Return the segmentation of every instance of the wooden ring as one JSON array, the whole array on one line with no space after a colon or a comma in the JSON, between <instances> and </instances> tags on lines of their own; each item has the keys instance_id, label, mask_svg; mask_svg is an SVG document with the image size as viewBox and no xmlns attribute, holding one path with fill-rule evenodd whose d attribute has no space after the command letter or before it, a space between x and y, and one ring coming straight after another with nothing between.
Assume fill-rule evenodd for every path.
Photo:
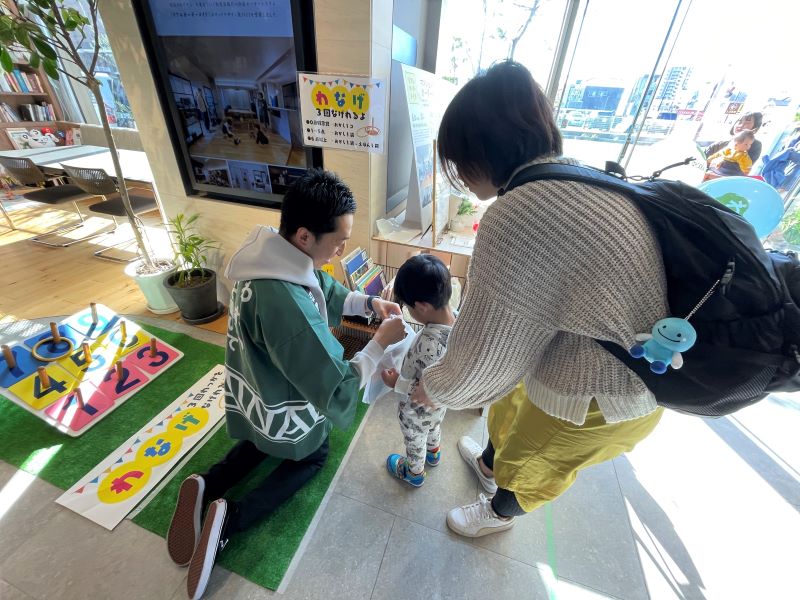
<instances>
[{"instance_id":1,"label":"wooden ring","mask_svg":"<svg viewBox=\"0 0 800 600\"><path fill-rule=\"evenodd\" d=\"M74 349L74 344L68 337L62 337L60 341L68 343L68 348L63 354L56 357L44 357L38 354L37 349L43 344L50 342L56 343L52 337L44 338L35 344L32 351L32 356L37 360L44 362L54 362L60 360L60 359L70 355Z\"/></svg>"}]
</instances>

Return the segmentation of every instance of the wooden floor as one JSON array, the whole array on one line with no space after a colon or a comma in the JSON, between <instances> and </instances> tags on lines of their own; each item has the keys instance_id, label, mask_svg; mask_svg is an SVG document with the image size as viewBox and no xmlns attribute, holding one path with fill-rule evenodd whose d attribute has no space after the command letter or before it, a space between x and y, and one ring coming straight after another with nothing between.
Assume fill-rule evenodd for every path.
<instances>
[{"instance_id":1,"label":"wooden floor","mask_svg":"<svg viewBox=\"0 0 800 600\"><path fill-rule=\"evenodd\" d=\"M93 252L113 243L132 238L130 226L126 224L119 227L114 236L104 236L63 248L51 248L32 243L29 238L75 220L74 212L26 201L20 197L13 200L1 199L18 229L12 231L0 215L0 262L3 266L0 282L0 323L19 320L71 314L93 302L106 304L120 314L156 316L147 310L145 300L134 281L126 276L123 271L125 265L102 260L93 256ZM159 214L155 211L143 216L147 235L152 245L161 256L171 256L168 238L161 224ZM107 228L111 222L97 217L87 219L86 230L97 231ZM201 327L224 334L227 329L227 318L223 317ZM98 200L92 199L82 203L82 214L87 215L86 206ZM179 320L179 312L161 317L168 320ZM76 237L85 236L85 231L81 229L69 235Z\"/></svg>"},{"instance_id":2,"label":"wooden floor","mask_svg":"<svg viewBox=\"0 0 800 600\"><path fill-rule=\"evenodd\" d=\"M294 161L303 161L298 166L305 166L303 153L292 153L292 147L280 136L269 131L268 136L270 143L266 145L260 145L245 131L234 133L241 141L237 146L232 139L223 136L220 128L211 134L207 134L190 146L191 156L221 158L231 160L255 163L265 163L273 165L293 165L289 160L291 155Z\"/></svg>"}]
</instances>

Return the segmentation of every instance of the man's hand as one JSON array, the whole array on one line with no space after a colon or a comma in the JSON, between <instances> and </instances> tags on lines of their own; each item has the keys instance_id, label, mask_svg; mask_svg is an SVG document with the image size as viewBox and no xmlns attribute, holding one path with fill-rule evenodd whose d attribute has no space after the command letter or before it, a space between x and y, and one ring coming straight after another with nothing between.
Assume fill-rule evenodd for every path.
<instances>
[{"instance_id":1,"label":"man's hand","mask_svg":"<svg viewBox=\"0 0 800 600\"><path fill-rule=\"evenodd\" d=\"M385 320L394 315L401 316L402 312L398 304L379 298L373 298L372 304L375 316L381 320Z\"/></svg>"},{"instance_id":2,"label":"man's hand","mask_svg":"<svg viewBox=\"0 0 800 600\"><path fill-rule=\"evenodd\" d=\"M437 409L438 405L428 398L423 386L423 381L421 378L411 394L411 402L412 406L422 406L429 410Z\"/></svg>"},{"instance_id":3,"label":"man's hand","mask_svg":"<svg viewBox=\"0 0 800 600\"><path fill-rule=\"evenodd\" d=\"M400 374L396 369L392 368L393 369L383 370L381 373L381 377L385 385L391 389L394 389L395 386Z\"/></svg>"},{"instance_id":4,"label":"man's hand","mask_svg":"<svg viewBox=\"0 0 800 600\"><path fill-rule=\"evenodd\" d=\"M383 320L373 338L381 347L385 348L404 339L406 334L403 318L396 315Z\"/></svg>"}]
</instances>

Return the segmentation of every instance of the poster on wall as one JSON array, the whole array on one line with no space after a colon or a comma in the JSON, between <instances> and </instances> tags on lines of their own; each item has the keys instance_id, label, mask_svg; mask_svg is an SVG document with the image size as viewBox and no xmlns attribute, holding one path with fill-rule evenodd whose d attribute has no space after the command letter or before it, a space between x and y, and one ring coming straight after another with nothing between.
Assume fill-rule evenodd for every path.
<instances>
[{"instance_id":1,"label":"poster on wall","mask_svg":"<svg viewBox=\"0 0 800 600\"><path fill-rule=\"evenodd\" d=\"M325 147L381 154L385 153L386 109L386 80L345 75L298 73L301 115L304 141L307 146Z\"/></svg>"},{"instance_id":2,"label":"poster on wall","mask_svg":"<svg viewBox=\"0 0 800 600\"><path fill-rule=\"evenodd\" d=\"M429 72L403 64L402 68L404 93L407 107L411 137L414 148L405 221L405 225L426 231L432 224L432 199L435 185L437 198L447 198L446 202L438 203L441 207L449 203L450 187L443 176L440 164L433 165L437 159L434 144L443 112L455 93L455 86ZM445 215L437 220L442 226L437 228L440 232L447 219ZM434 180L434 171L437 175Z\"/></svg>"},{"instance_id":3,"label":"poster on wall","mask_svg":"<svg viewBox=\"0 0 800 600\"><path fill-rule=\"evenodd\" d=\"M217 365L172 403L57 499L56 502L110 530L114 529L173 469L178 462L199 443L203 443L225 414L224 380L226 367Z\"/></svg>"}]
</instances>

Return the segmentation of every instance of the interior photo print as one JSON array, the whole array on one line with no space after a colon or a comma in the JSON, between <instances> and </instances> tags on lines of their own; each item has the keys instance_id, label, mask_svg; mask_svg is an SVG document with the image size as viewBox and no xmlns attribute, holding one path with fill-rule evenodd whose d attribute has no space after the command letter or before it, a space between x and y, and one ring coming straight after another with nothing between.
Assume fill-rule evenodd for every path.
<instances>
[{"instance_id":1,"label":"interior photo print","mask_svg":"<svg viewBox=\"0 0 800 600\"><path fill-rule=\"evenodd\" d=\"M269 167L286 166L303 169L308 167L298 107L297 67L290 1L276 2L267 18L250 22L236 17L220 17L214 25L207 19L178 20L173 12L163 11L162 3L152 0L151 7L160 43L165 55L169 90L178 119L177 128L192 162L214 158L226 162L231 188L252 192L272 193L269 177ZM197 169L193 169L196 183L215 185L207 176L197 176ZM222 26L226 18L236 20L236 28ZM224 31L227 35L214 35Z\"/></svg>"}]
</instances>

